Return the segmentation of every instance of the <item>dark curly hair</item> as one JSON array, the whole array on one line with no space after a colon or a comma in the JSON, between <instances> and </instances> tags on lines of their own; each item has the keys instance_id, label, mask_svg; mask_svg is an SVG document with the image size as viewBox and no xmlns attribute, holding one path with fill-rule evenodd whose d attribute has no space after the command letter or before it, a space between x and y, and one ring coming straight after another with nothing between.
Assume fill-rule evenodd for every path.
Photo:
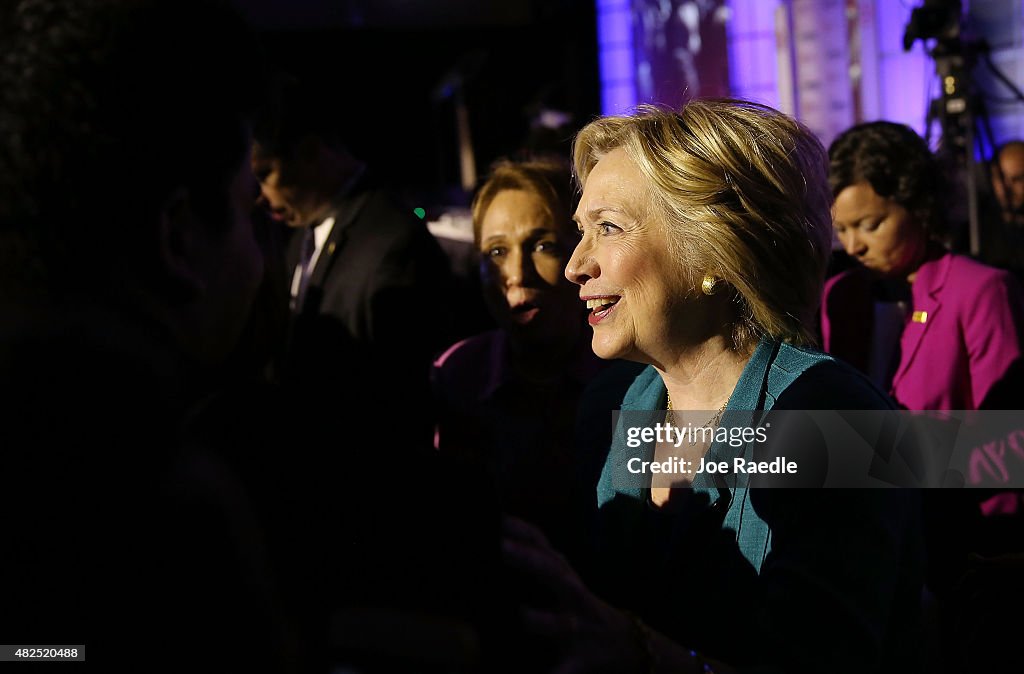
<instances>
[{"instance_id":1,"label":"dark curly hair","mask_svg":"<svg viewBox=\"0 0 1024 674\"><path fill-rule=\"evenodd\" d=\"M879 196L890 199L906 209L924 228L930 238L941 241L946 234L945 197L948 192L945 176L939 163L922 138L908 126L887 121L877 121L857 125L845 131L834 140L829 149L829 184L834 198L846 188L861 182L867 182Z\"/></svg>"}]
</instances>

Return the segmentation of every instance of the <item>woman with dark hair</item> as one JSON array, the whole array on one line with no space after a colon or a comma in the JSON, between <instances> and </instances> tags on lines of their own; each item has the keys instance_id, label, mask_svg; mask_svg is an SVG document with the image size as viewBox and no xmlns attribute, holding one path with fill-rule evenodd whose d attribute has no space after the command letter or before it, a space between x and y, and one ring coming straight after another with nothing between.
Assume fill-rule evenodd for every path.
<instances>
[{"instance_id":1,"label":"woman with dark hair","mask_svg":"<svg viewBox=\"0 0 1024 674\"><path fill-rule=\"evenodd\" d=\"M949 252L941 243L945 230L943 198L947 193L940 167L922 138L903 124L874 122L853 127L837 137L830 149L830 185L834 199L834 229L846 252L860 264L827 282L822 313L824 349L853 363L889 392L902 407L915 410L956 410L1006 406L1006 378L1020 367L1024 321L1020 288L1010 274Z\"/></svg>"},{"instance_id":2,"label":"woman with dark hair","mask_svg":"<svg viewBox=\"0 0 1024 674\"><path fill-rule=\"evenodd\" d=\"M1023 318L1021 289L1011 274L950 252L943 245L946 186L939 165L922 138L906 126L886 121L858 125L841 134L830 147L830 184L834 198L834 228L847 253L861 264L827 281L822 310L823 348L863 369L903 407L912 410L1020 409ZM978 564L970 574L970 552L989 556L1020 549L1020 491L991 494L976 490L950 491L926 492L924 502L929 587L939 599L940 623L949 644L945 656L959 672L967 664L994 663L1007 656L1007 641L1000 641L983 597L1013 596L991 569Z\"/></svg>"}]
</instances>

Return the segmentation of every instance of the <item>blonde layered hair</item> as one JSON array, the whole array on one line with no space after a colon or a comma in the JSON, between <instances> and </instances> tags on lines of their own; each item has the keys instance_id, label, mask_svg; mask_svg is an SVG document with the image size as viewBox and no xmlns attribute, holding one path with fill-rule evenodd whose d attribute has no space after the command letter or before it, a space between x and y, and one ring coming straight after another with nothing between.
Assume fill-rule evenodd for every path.
<instances>
[{"instance_id":1,"label":"blonde layered hair","mask_svg":"<svg viewBox=\"0 0 1024 674\"><path fill-rule=\"evenodd\" d=\"M581 189L600 158L621 147L636 165L650 186L649 194L663 219L682 272L695 288L706 273L726 282L738 306L732 336L736 349L749 349L761 336L801 345L815 343L815 321L831 246L831 194L827 180L828 160L825 150L813 133L799 122L767 106L739 100L694 100L678 110L642 105L634 115L599 118L582 129L574 141L574 170Z\"/></svg>"},{"instance_id":2,"label":"blonde layered hair","mask_svg":"<svg viewBox=\"0 0 1024 674\"><path fill-rule=\"evenodd\" d=\"M572 184L572 170L567 161L548 157L540 157L521 161L501 160L492 165L491 172L486 180L479 188L472 202L471 208L475 245L480 246L482 225L484 217L493 200L500 192L508 190L519 190L535 194L542 199L559 230L560 235L571 241L578 239L576 228L571 216L575 210L576 200Z\"/></svg>"}]
</instances>

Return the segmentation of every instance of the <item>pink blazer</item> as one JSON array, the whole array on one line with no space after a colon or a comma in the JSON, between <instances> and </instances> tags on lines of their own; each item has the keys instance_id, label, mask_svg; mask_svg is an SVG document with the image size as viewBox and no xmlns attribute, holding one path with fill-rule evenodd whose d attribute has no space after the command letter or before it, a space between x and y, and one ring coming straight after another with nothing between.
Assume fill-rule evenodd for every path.
<instances>
[{"instance_id":1,"label":"pink blazer","mask_svg":"<svg viewBox=\"0 0 1024 674\"><path fill-rule=\"evenodd\" d=\"M964 256L943 252L932 257L921 266L912 286L914 318L906 323L900 340L901 355L890 393L901 406L913 410L976 410L996 385L1022 365L1022 336L1024 332L1024 299L1020 286L1010 273L984 265ZM822 311L822 331L825 350L865 370L872 337L872 300L868 291L869 279L862 269L853 269L833 277L826 283Z\"/></svg>"}]
</instances>

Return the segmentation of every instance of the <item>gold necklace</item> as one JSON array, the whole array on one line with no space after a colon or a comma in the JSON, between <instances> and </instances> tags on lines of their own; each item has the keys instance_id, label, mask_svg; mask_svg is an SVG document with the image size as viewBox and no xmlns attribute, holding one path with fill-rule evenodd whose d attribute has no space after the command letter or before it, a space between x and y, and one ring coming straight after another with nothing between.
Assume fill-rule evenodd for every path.
<instances>
[{"instance_id":1,"label":"gold necklace","mask_svg":"<svg viewBox=\"0 0 1024 674\"><path fill-rule=\"evenodd\" d=\"M690 438L691 438L689 443L692 447L696 445L696 434L692 431L699 430L710 429L717 426L728 404L729 398L726 399L717 411L704 425L697 427L691 427ZM666 414L666 422L671 423L670 417L674 417L673 412L675 411L673 407L670 394L666 388L667 407ZM676 427L681 427L677 423Z\"/></svg>"}]
</instances>

